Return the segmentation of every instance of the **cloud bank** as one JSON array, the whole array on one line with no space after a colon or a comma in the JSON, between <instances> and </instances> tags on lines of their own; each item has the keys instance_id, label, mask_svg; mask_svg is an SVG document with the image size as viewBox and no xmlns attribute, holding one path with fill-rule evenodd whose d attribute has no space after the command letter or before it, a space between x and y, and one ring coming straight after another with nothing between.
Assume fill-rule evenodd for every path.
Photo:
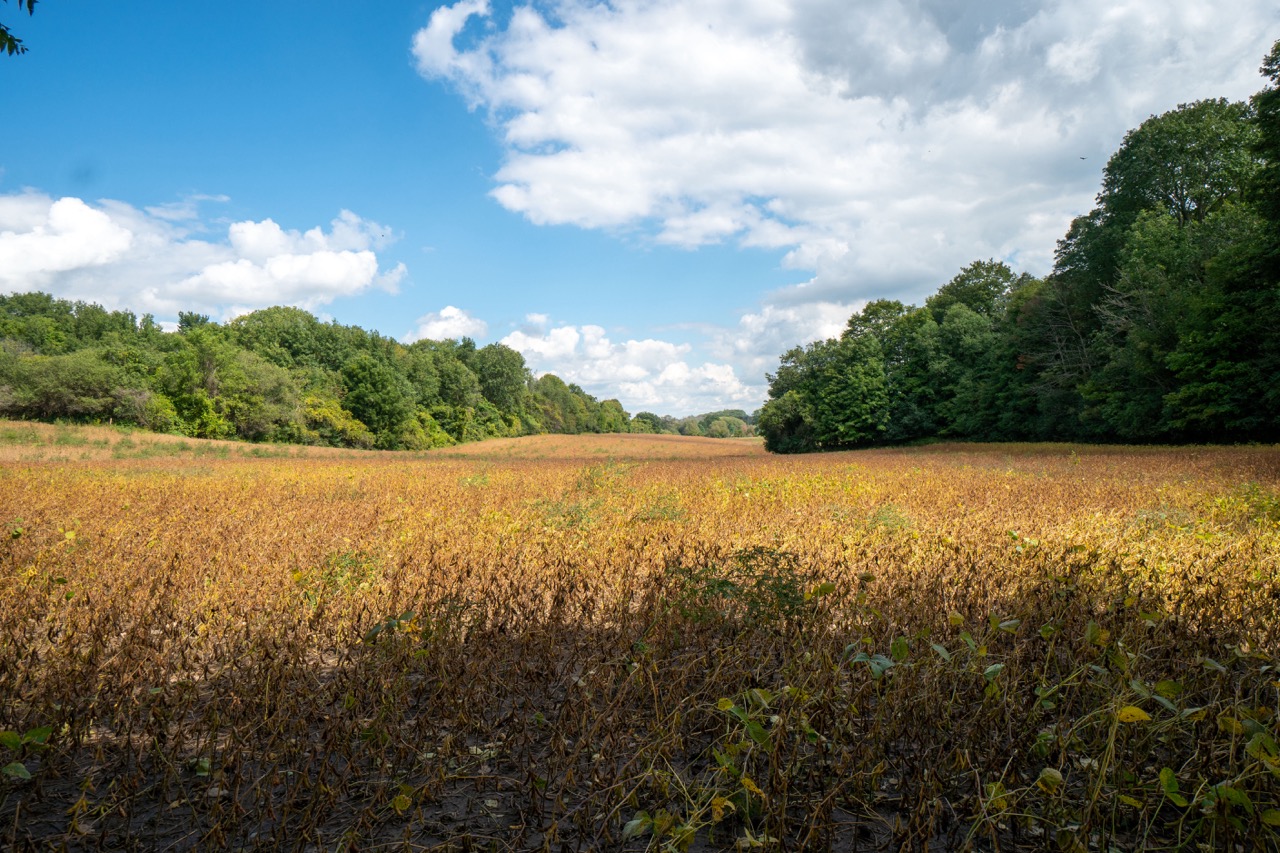
<instances>
[{"instance_id":1,"label":"cloud bank","mask_svg":"<svg viewBox=\"0 0 1280 853\"><path fill-rule=\"evenodd\" d=\"M505 336L500 342L524 354L538 374L551 372L601 398L619 398L631 412L648 409L685 414L730 406L753 407L758 404L758 391L742 383L729 363L689 364L690 345L652 339L613 341L604 328L594 325L549 325L546 315L530 315L527 319L531 325Z\"/></svg>"},{"instance_id":2,"label":"cloud bank","mask_svg":"<svg viewBox=\"0 0 1280 853\"><path fill-rule=\"evenodd\" d=\"M93 203L74 197L54 198L35 192L0 195L0 288L12 291L46 290L60 297L100 303L109 308L128 308L172 320L182 309L224 318L280 303L314 310L340 297L359 295L374 288L394 291L407 270L401 265L381 271L375 252L394 239L387 228L343 209L326 230L318 226L304 232L285 229L272 220L231 222L223 239L208 237L209 228L198 218L197 201L222 199L195 199L141 210L118 201L104 200Z\"/></svg>"},{"instance_id":3,"label":"cloud bank","mask_svg":"<svg viewBox=\"0 0 1280 853\"><path fill-rule=\"evenodd\" d=\"M536 223L645 230L658 242L687 247L723 242L785 250L785 264L813 277L778 300L851 302L888 293L923 295L975 257L1008 258L1030 272L1043 273L1071 217L1089 208L1102 165L1124 134L1148 115L1200 97L1246 95L1261 85L1255 68L1274 34L1275 9L1263 0L1240 0L1228 16L1197 0L1056 0L1035 4L1009 0L960 9L945 0L870 0L853 5L840 0L636 0L609 3L575 0L518 6L504 18L485 0L467 0L437 9L412 43L420 74L448 81L496 122L507 152L492 194L500 204Z\"/></svg>"},{"instance_id":4,"label":"cloud bank","mask_svg":"<svg viewBox=\"0 0 1280 853\"><path fill-rule=\"evenodd\" d=\"M798 283L766 295L733 326L703 329L704 343L692 352L657 341L610 342L593 326L567 326L505 339L539 366L580 377L589 391L596 376L613 376L640 401L664 397L675 408L700 396L681 391L680 365L721 388L720 402L763 398L764 376L786 348L839 332L850 313L872 298L890 297L918 302L974 259L1003 258L1018 270L1044 274L1071 219L1091 208L1104 164L1127 132L1149 116L1204 97L1246 97L1262 85L1256 67L1277 34L1275 6L1268 0L1239 0L1228 13L1198 0L996 0L982 4L913 0L569 0L502 7L484 0L465 0L438 8L412 41L419 73L446 82L492 123L505 148L491 196L503 207L534 222L610 230L689 249L717 243L776 250Z\"/></svg>"}]
</instances>

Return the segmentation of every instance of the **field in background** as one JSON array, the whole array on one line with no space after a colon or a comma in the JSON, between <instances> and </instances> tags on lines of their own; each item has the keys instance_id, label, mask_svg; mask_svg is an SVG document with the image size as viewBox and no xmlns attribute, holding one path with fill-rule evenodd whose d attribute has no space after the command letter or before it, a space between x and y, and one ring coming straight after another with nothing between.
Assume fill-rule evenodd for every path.
<instances>
[{"instance_id":1,"label":"field in background","mask_svg":"<svg viewBox=\"0 0 1280 853\"><path fill-rule=\"evenodd\" d=\"M237 441L192 439L130 427L65 425L28 421L0 420L0 463L135 461L145 460L209 459L358 457L368 452L324 447L282 444L254 444Z\"/></svg>"},{"instance_id":2,"label":"field in background","mask_svg":"<svg viewBox=\"0 0 1280 853\"><path fill-rule=\"evenodd\" d=\"M252 444L239 441L192 439L128 427L62 425L37 422L0 420L0 462L84 462L88 461L193 458L369 458L369 451L287 444ZM451 458L536 459L703 459L767 455L759 438L720 439L650 434L588 434L580 435L539 435L517 438L493 439L426 451L396 453L395 459Z\"/></svg>"},{"instance_id":3,"label":"field in background","mask_svg":"<svg viewBox=\"0 0 1280 853\"><path fill-rule=\"evenodd\" d=\"M516 438L494 439L427 451L430 457L459 458L587 460L604 458L647 461L683 459L720 459L736 457L766 457L761 438L716 438L645 434L584 434L580 435L539 435Z\"/></svg>"},{"instance_id":4,"label":"field in background","mask_svg":"<svg viewBox=\"0 0 1280 853\"><path fill-rule=\"evenodd\" d=\"M0 841L11 848L584 850L1059 849L1273 849L1280 841L1280 673L1280 449L1169 449L950 445L801 457L768 457L754 442L634 436L537 437L413 455L269 447L7 422L0 424Z\"/></svg>"}]
</instances>

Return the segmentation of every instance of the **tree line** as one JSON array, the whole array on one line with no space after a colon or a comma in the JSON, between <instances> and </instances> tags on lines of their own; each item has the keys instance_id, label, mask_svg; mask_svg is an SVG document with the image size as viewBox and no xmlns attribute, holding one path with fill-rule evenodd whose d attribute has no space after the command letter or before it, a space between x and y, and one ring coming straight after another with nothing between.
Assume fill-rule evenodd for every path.
<instances>
[{"instance_id":1,"label":"tree line","mask_svg":"<svg viewBox=\"0 0 1280 853\"><path fill-rule=\"evenodd\" d=\"M358 327L323 322L297 307L271 307L219 324L200 314L182 312L176 332L166 333L153 318L55 298L42 292L0 296L0 413L10 417L117 423L191 436L390 449L423 449L488 438L536 433L628 432L631 419L618 400L600 400L551 374L533 378L521 354L499 343L478 347L472 340L421 341L407 345Z\"/></svg>"},{"instance_id":2,"label":"tree line","mask_svg":"<svg viewBox=\"0 0 1280 853\"><path fill-rule=\"evenodd\" d=\"M631 418L617 399L601 400L550 373L534 378L521 353L497 343L479 347L470 339L402 343L359 327L321 321L302 309L278 306L256 311L221 325L198 313L182 312L175 332L166 332L153 317L35 292L0 295L0 417L118 424L189 436L381 449L424 449L492 438L544 433L662 433L732 437L752 435L752 416L737 409L679 418L642 412Z\"/></svg>"},{"instance_id":3,"label":"tree line","mask_svg":"<svg viewBox=\"0 0 1280 853\"><path fill-rule=\"evenodd\" d=\"M740 409L727 409L679 418L668 415L660 416L647 411L636 414L632 420L632 432L637 432L720 438L737 438L755 435L755 416Z\"/></svg>"},{"instance_id":4,"label":"tree line","mask_svg":"<svg viewBox=\"0 0 1280 853\"><path fill-rule=\"evenodd\" d=\"M1106 165L1096 208L1074 220L1057 247L1053 270L1041 280L994 260L973 262L919 306L877 299L852 316L840 337L790 349L769 379L769 398L757 418L768 449L783 453L835 449L945 437L979 440L1043 440L1161 442L1280 441L1280 47L1278 40L1260 70L1270 83L1247 102L1202 100L1153 117L1129 133Z\"/></svg>"}]
</instances>

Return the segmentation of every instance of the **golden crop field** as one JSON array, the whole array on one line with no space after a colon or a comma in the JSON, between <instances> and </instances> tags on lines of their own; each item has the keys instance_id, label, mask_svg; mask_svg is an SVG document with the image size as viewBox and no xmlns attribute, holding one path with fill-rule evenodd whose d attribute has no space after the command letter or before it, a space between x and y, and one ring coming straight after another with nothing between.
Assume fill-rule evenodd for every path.
<instances>
[{"instance_id":1,"label":"golden crop field","mask_svg":"<svg viewBox=\"0 0 1280 853\"><path fill-rule=\"evenodd\" d=\"M1280 449L953 445L796 457L769 457L756 442L635 436L537 437L420 454L366 453L187 441L113 430L0 423L0 841L10 849L601 850L1275 850L1280 844L1280 578Z\"/></svg>"}]
</instances>

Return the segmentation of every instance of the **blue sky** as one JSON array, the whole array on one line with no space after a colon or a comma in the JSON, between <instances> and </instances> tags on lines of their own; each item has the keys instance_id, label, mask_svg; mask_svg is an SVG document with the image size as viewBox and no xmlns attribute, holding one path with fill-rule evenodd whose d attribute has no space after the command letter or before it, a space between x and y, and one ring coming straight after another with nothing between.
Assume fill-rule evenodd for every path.
<instances>
[{"instance_id":1,"label":"blue sky","mask_svg":"<svg viewBox=\"0 0 1280 853\"><path fill-rule=\"evenodd\" d=\"M1262 85L1256 68L1280 31L1280 13L1264 0L1061 0L959 4L943 0L666 0L342 4L317 0L238 4L41 0L32 17L0 4L0 16L30 48L25 56L0 58L6 133L0 156L0 291L41 290L174 320L179 309L225 318L270 304L290 304L403 339L464 335L520 348L534 371L552 371L634 411L686 414L724 407L756 408L764 397L765 375L786 347L837 333L850 313L878 296L918 302L975 258L1000 257L1020 271L1043 274L1071 217L1089 210L1107 157L1145 117L1204 96L1246 97Z\"/></svg>"}]
</instances>

